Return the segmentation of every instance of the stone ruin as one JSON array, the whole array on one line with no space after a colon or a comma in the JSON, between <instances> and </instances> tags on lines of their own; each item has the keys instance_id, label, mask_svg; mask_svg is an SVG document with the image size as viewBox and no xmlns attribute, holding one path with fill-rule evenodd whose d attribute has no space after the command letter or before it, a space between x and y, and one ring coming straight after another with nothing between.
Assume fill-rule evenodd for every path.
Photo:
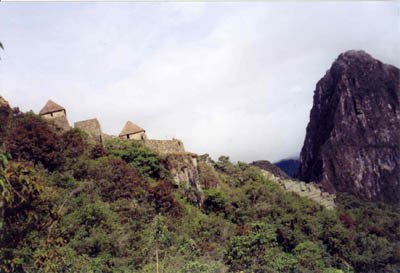
<instances>
[{"instance_id":1,"label":"stone ruin","mask_svg":"<svg viewBox=\"0 0 400 273\"><path fill-rule=\"evenodd\" d=\"M198 160L198 155L191 153L185 151L183 143L179 139L165 140L158 140L148 139L144 129L130 121L126 123L118 137L103 133L101 127L100 122L95 118L86 120L74 122L74 127L88 134L89 138L97 143L102 144L105 139L112 138L120 138L120 139L141 141L147 147L157 153L164 156L168 162L168 168L173 176L173 180L177 186L187 188L194 188L200 193L199 202L201 203L202 190L199 179ZM336 195L322 191L320 187L312 183L306 183L278 177L271 173L264 170L261 170L265 177L271 181L278 184L284 190L293 192L299 195L310 199L329 209L333 209L335 206L334 200ZM50 100L49 100L40 112L39 115L46 119L51 121L62 130L69 130L71 127L68 122L65 108Z\"/></svg>"},{"instance_id":2,"label":"stone ruin","mask_svg":"<svg viewBox=\"0 0 400 273\"><path fill-rule=\"evenodd\" d=\"M68 130L72 128L69 124L65 108L56 103L51 100L48 100L44 107L40 110L39 115L44 118L54 123L59 129L64 130Z\"/></svg>"},{"instance_id":3,"label":"stone ruin","mask_svg":"<svg viewBox=\"0 0 400 273\"><path fill-rule=\"evenodd\" d=\"M83 131L87 133L91 139L98 143L102 143L103 141L103 135L99 121L95 118L91 119L80 121L74 123L74 127Z\"/></svg>"},{"instance_id":4,"label":"stone ruin","mask_svg":"<svg viewBox=\"0 0 400 273\"><path fill-rule=\"evenodd\" d=\"M279 177L267 171L261 169L262 173L268 180L277 184L284 190L293 192L301 197L305 197L312 200L329 209L335 209L335 204L334 199L335 201L336 195L335 194L331 194L327 192L322 190L320 186L314 183L307 183L300 181L296 181Z\"/></svg>"},{"instance_id":5,"label":"stone ruin","mask_svg":"<svg viewBox=\"0 0 400 273\"><path fill-rule=\"evenodd\" d=\"M159 154L175 154L186 153L182 142L178 139L166 140L160 140L148 139L145 130L131 121L127 121L118 136L119 137L106 134L102 131L100 123L96 118L85 120L74 122L74 128L80 129L88 135L90 140L94 141L96 143L103 144L104 140L114 138L118 138L128 140L135 140L142 141L145 146ZM72 128L69 124L67 117L66 109L60 105L51 100L50 99L40 111L39 115L53 123L61 130L69 130Z\"/></svg>"}]
</instances>

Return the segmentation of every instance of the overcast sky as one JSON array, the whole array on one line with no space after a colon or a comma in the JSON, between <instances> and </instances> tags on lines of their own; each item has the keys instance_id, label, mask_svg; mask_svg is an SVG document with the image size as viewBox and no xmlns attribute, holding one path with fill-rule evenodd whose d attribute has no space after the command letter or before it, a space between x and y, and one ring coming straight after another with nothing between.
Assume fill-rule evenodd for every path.
<instances>
[{"instance_id":1,"label":"overcast sky","mask_svg":"<svg viewBox=\"0 0 400 273\"><path fill-rule=\"evenodd\" d=\"M233 160L248 161L263 159L274 161L284 158L297 157L303 144L315 85L340 53L350 49L362 49L384 62L400 66L400 2L362 2L294 3L288 2L212 3L6 3L0 3L0 39L6 50L0 53L0 93L13 105L24 111L33 110L37 113L49 98L66 107L69 123L97 116L104 132L117 135L126 121L130 120L147 130L148 138L160 139L177 138L183 141L187 150L198 153L209 153L215 160L220 155L229 155Z\"/></svg>"}]
</instances>

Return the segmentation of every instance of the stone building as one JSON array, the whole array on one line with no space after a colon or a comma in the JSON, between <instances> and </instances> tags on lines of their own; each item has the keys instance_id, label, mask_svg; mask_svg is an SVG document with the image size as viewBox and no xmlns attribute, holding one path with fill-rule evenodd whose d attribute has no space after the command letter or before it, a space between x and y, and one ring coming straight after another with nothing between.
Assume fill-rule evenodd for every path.
<instances>
[{"instance_id":1,"label":"stone building","mask_svg":"<svg viewBox=\"0 0 400 273\"><path fill-rule=\"evenodd\" d=\"M143 140L146 140L147 138L146 134L144 129L135 124L130 121L127 121L120 134L119 135L120 138L123 139Z\"/></svg>"},{"instance_id":2,"label":"stone building","mask_svg":"<svg viewBox=\"0 0 400 273\"><path fill-rule=\"evenodd\" d=\"M103 135L99 121L95 118L91 119L80 121L74 123L74 127L83 131L88 134L91 139L98 143L102 143L103 139Z\"/></svg>"},{"instance_id":3,"label":"stone building","mask_svg":"<svg viewBox=\"0 0 400 273\"><path fill-rule=\"evenodd\" d=\"M8 101L6 101L1 95L0 98L0 106L9 107L9 105Z\"/></svg>"},{"instance_id":4,"label":"stone building","mask_svg":"<svg viewBox=\"0 0 400 273\"><path fill-rule=\"evenodd\" d=\"M44 107L40 110L39 115L48 120L52 121L58 127L64 130L68 130L71 128L67 119L66 112L65 108L59 105L51 100L48 100Z\"/></svg>"}]
</instances>

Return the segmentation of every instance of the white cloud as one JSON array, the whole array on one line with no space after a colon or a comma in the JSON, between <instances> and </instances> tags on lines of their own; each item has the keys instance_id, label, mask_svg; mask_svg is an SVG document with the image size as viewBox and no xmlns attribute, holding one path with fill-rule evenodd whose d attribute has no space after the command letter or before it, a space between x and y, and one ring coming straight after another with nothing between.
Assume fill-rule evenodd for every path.
<instances>
[{"instance_id":1,"label":"white cloud","mask_svg":"<svg viewBox=\"0 0 400 273\"><path fill-rule=\"evenodd\" d=\"M38 111L47 98L52 98L66 107L71 121L97 116L106 132L117 134L126 120L130 119L146 129L150 137L157 138L177 137L183 140L188 150L200 153L209 153L215 158L220 154L230 155L233 159L247 161L262 159L277 160L299 154L304 138L314 87L339 53L348 49L364 49L384 61L400 66L399 38L394 38L398 28L397 5L386 3L249 3L135 3L113 4L107 3L53 6L48 9L60 14L47 17L41 10L35 10L41 17L41 23L58 17L54 25L31 24L31 33L26 33L25 26L38 19L35 12L26 13L23 24L11 20L23 7L0 11L0 18L6 18L7 30L0 29L0 35L11 42L0 68L0 92L12 102L27 110L32 108ZM31 38L33 46L40 49L34 53L27 45L22 45L17 37ZM61 12L62 6L71 8L65 13Z\"/></svg>"}]
</instances>

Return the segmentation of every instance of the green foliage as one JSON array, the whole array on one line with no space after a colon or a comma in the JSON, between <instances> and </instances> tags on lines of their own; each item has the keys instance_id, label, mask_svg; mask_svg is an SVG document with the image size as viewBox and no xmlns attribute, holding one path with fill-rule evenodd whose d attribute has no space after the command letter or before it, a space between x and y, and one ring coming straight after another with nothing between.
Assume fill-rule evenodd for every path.
<instances>
[{"instance_id":1,"label":"green foliage","mask_svg":"<svg viewBox=\"0 0 400 273\"><path fill-rule=\"evenodd\" d=\"M251 230L248 234L233 237L229 243L226 254L226 260L232 270L236 271L247 270L261 272L260 270L265 269L263 265L265 264L264 260L265 249L272 248L277 246L276 236L275 231L273 226L259 222L252 225Z\"/></svg>"},{"instance_id":2,"label":"green foliage","mask_svg":"<svg viewBox=\"0 0 400 273\"><path fill-rule=\"evenodd\" d=\"M7 187L2 189L2 193L0 202L2 206L0 209L1 214L0 241L0 268L6 272L17 270L24 265L25 255L17 246L23 246L24 238L29 234L48 228L54 219L53 210L53 203L56 199L56 194L43 181L42 175L37 171L31 167L21 163L11 162L6 167L4 171L4 180Z\"/></svg>"},{"instance_id":3,"label":"green foliage","mask_svg":"<svg viewBox=\"0 0 400 273\"><path fill-rule=\"evenodd\" d=\"M77 253L86 254L92 257L115 253L119 250L115 243L117 241L119 226L117 217L110 209L107 204L99 201L95 202L97 203L89 204L74 211L63 218L62 226L67 228L61 232L69 234L70 242L69 244Z\"/></svg>"},{"instance_id":4,"label":"green foliage","mask_svg":"<svg viewBox=\"0 0 400 273\"><path fill-rule=\"evenodd\" d=\"M214 188L218 186L220 181L217 172L214 170L213 165L214 163L207 153L206 155L200 156L198 161L199 181L202 186L206 189L209 189Z\"/></svg>"},{"instance_id":5,"label":"green foliage","mask_svg":"<svg viewBox=\"0 0 400 273\"><path fill-rule=\"evenodd\" d=\"M203 186L201 191L192 183L179 187L170 182L174 174L166 170L192 168L190 155L171 155L161 158L138 142L113 140L102 146L88 143L80 131L72 130L64 133L57 131L46 122L32 114L24 114L6 107L0 107L0 142L5 150L0 152L0 272L155 272L157 263L161 272L283 272L316 272L329 273L352 272L400 272L400 208L377 203L369 203L344 194L337 197L337 210L328 210L309 200L281 190L279 186L267 180L259 169L244 163L233 164L225 155L215 162L207 156L198 157L199 181L191 181Z\"/></svg>"},{"instance_id":6,"label":"green foliage","mask_svg":"<svg viewBox=\"0 0 400 273\"><path fill-rule=\"evenodd\" d=\"M4 208L5 204L11 201L12 199L11 187L8 180L7 179L4 172L6 167L8 164L8 158L6 154L0 152L0 216L4 215ZM4 225L4 218L2 217L0 219L0 229L1 231Z\"/></svg>"},{"instance_id":7,"label":"green foliage","mask_svg":"<svg viewBox=\"0 0 400 273\"><path fill-rule=\"evenodd\" d=\"M79 183L73 176L71 173L67 172L61 172L63 173L58 172L54 172L49 178L49 183L54 186L57 187L63 188L67 188L71 189L76 187Z\"/></svg>"},{"instance_id":8,"label":"green foliage","mask_svg":"<svg viewBox=\"0 0 400 273\"><path fill-rule=\"evenodd\" d=\"M306 268L312 271L317 271L322 269L325 267L322 255L322 248L317 243L310 241L306 241L297 245L293 251L299 263L299 266Z\"/></svg>"},{"instance_id":9,"label":"green foliage","mask_svg":"<svg viewBox=\"0 0 400 273\"><path fill-rule=\"evenodd\" d=\"M175 199L172 194L172 186L167 182L163 181L150 188L148 192L148 201L152 204L158 214L159 213L175 217L178 217L182 215L182 209L178 202Z\"/></svg>"},{"instance_id":10,"label":"green foliage","mask_svg":"<svg viewBox=\"0 0 400 273\"><path fill-rule=\"evenodd\" d=\"M30 161L36 164L39 164L50 170L54 170L63 163L63 159L61 155L61 151L60 142L54 129L49 126L44 120L32 114L29 113L16 117L8 133L7 140L5 144L7 151L11 154L14 159L21 160Z\"/></svg>"},{"instance_id":11,"label":"green foliage","mask_svg":"<svg viewBox=\"0 0 400 273\"><path fill-rule=\"evenodd\" d=\"M60 147L61 151L63 154L63 156L68 158L75 159L81 155L85 152L85 141L86 141L84 136L80 131L76 129L72 129L62 134L61 139Z\"/></svg>"},{"instance_id":12,"label":"green foliage","mask_svg":"<svg viewBox=\"0 0 400 273\"><path fill-rule=\"evenodd\" d=\"M109 154L117 157L134 166L139 170L141 174L147 177L158 178L160 177L161 166L160 165L160 160L156 153L155 153L146 147L138 141L128 140L112 140L107 142L105 146Z\"/></svg>"},{"instance_id":13,"label":"green foliage","mask_svg":"<svg viewBox=\"0 0 400 273\"><path fill-rule=\"evenodd\" d=\"M203 203L204 209L208 212L217 212L215 213L223 212L225 211L225 207L227 203L228 199L227 195L222 191L218 189L210 189L205 191L205 195L204 204Z\"/></svg>"}]
</instances>

